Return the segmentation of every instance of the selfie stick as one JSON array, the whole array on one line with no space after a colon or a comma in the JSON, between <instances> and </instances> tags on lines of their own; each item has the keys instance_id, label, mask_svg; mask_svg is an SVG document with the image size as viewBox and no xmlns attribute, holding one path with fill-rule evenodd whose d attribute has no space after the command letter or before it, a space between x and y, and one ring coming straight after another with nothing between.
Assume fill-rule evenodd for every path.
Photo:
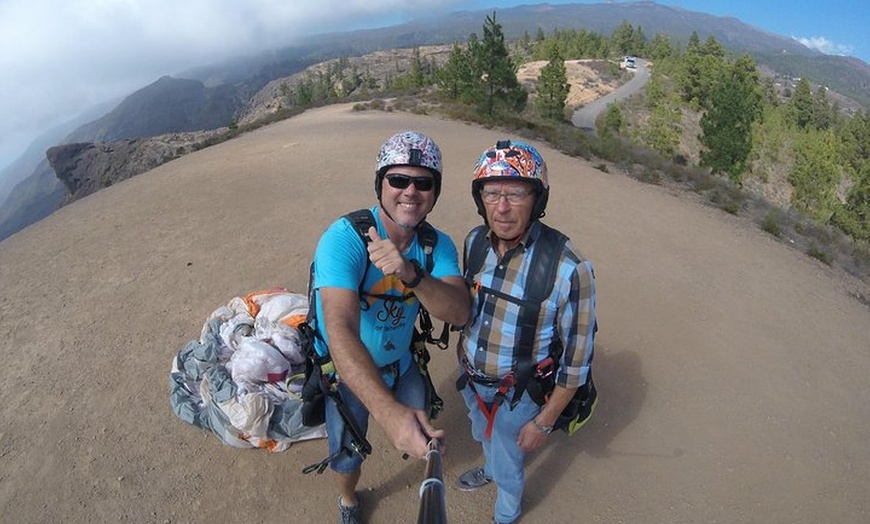
<instances>
[{"instance_id":1,"label":"selfie stick","mask_svg":"<svg viewBox=\"0 0 870 524\"><path fill-rule=\"evenodd\" d=\"M446 524L445 488L443 481L441 454L439 450L439 444L437 438L429 441L429 448L426 457L425 477L420 487L420 495L421 499L417 524Z\"/></svg>"}]
</instances>

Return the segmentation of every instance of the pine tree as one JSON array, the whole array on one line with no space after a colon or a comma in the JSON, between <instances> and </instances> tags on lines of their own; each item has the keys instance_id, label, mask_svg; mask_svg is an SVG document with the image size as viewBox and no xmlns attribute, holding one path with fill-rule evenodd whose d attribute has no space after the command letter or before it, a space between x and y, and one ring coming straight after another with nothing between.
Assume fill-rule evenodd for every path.
<instances>
[{"instance_id":1,"label":"pine tree","mask_svg":"<svg viewBox=\"0 0 870 524\"><path fill-rule=\"evenodd\" d=\"M638 26L636 30L632 34L629 54L645 56L646 50L646 37L644 32L641 26Z\"/></svg>"},{"instance_id":2,"label":"pine tree","mask_svg":"<svg viewBox=\"0 0 870 524\"><path fill-rule=\"evenodd\" d=\"M635 39L634 35L635 31L631 23L625 20L613 31L611 38L614 48L618 50L621 55L636 54L640 52L633 49L635 43Z\"/></svg>"},{"instance_id":3,"label":"pine tree","mask_svg":"<svg viewBox=\"0 0 870 524\"><path fill-rule=\"evenodd\" d=\"M676 52L668 36L663 34L657 34L648 46L645 57L647 57L653 60L659 60L672 57L676 54Z\"/></svg>"},{"instance_id":4,"label":"pine tree","mask_svg":"<svg viewBox=\"0 0 870 524\"><path fill-rule=\"evenodd\" d=\"M839 151L839 160L853 182L845 203L836 209L833 222L853 238L865 242L870 242L870 112L863 111L845 120L839 127L836 137Z\"/></svg>"},{"instance_id":5,"label":"pine tree","mask_svg":"<svg viewBox=\"0 0 870 524\"><path fill-rule=\"evenodd\" d=\"M798 83L793 93L788 106L791 120L799 129L805 129L812 125L815 102L808 79L802 78Z\"/></svg>"},{"instance_id":6,"label":"pine tree","mask_svg":"<svg viewBox=\"0 0 870 524\"><path fill-rule=\"evenodd\" d=\"M625 119L620 108L618 103L612 103L607 108L602 119L597 122L599 134L603 136L618 135L625 126Z\"/></svg>"},{"instance_id":7,"label":"pine tree","mask_svg":"<svg viewBox=\"0 0 870 524\"><path fill-rule=\"evenodd\" d=\"M459 100L468 95L470 89L474 82L472 68L468 51L462 48L459 44L455 44L452 49L450 55L442 68L438 73L438 83L443 93L448 99L455 100Z\"/></svg>"},{"instance_id":8,"label":"pine tree","mask_svg":"<svg viewBox=\"0 0 870 524\"><path fill-rule=\"evenodd\" d=\"M743 55L735 63L728 67L728 74L715 84L708 100L707 109L701 120L702 133L700 140L706 149L701 152L701 165L710 168L713 173L726 173L735 183L740 184L747 164L752 145L752 123L761 115L761 98L758 77L754 60L747 55Z\"/></svg>"},{"instance_id":9,"label":"pine tree","mask_svg":"<svg viewBox=\"0 0 870 524\"><path fill-rule=\"evenodd\" d=\"M850 191L845 204L836 207L832 222L856 240L870 243L870 164L865 164L863 171L857 174L857 180Z\"/></svg>"},{"instance_id":10,"label":"pine tree","mask_svg":"<svg viewBox=\"0 0 870 524\"><path fill-rule=\"evenodd\" d=\"M825 223L832 217L838 204L836 192L841 176L838 160L836 140L832 132L810 130L799 140L794 149L795 163L788 177L789 183L793 186L792 203L795 207L820 222Z\"/></svg>"},{"instance_id":11,"label":"pine tree","mask_svg":"<svg viewBox=\"0 0 870 524\"><path fill-rule=\"evenodd\" d=\"M520 47L524 53L528 54L532 51L531 38L528 31L524 31L524 33L520 41Z\"/></svg>"},{"instance_id":12,"label":"pine tree","mask_svg":"<svg viewBox=\"0 0 870 524\"><path fill-rule=\"evenodd\" d=\"M700 44L700 39L697 33L693 31L690 36L686 51L683 58L679 78L679 84L683 100L700 106L702 98L702 79L703 57Z\"/></svg>"},{"instance_id":13,"label":"pine tree","mask_svg":"<svg viewBox=\"0 0 870 524\"><path fill-rule=\"evenodd\" d=\"M483 28L483 37L478 47L472 50L473 63L479 73L481 92L481 108L491 117L497 109L520 112L524 109L528 94L518 81L516 75L517 69L509 55L501 25L496 20L495 11L491 16L487 16Z\"/></svg>"},{"instance_id":14,"label":"pine tree","mask_svg":"<svg viewBox=\"0 0 870 524\"><path fill-rule=\"evenodd\" d=\"M646 96L647 106L650 110L650 116L642 133L644 142L654 150L668 157L672 156L676 153L681 133L681 115L678 95L673 94L666 89L660 76L656 75L651 79L646 88Z\"/></svg>"},{"instance_id":15,"label":"pine tree","mask_svg":"<svg viewBox=\"0 0 870 524\"><path fill-rule=\"evenodd\" d=\"M679 82L683 99L698 107L703 107L707 104L707 100L713 87L721 77L729 74L724 70L727 64L724 58L724 49L712 36L708 38L704 45L700 45L700 39L696 32L692 32L687 49L682 61L682 66L679 76Z\"/></svg>"},{"instance_id":16,"label":"pine tree","mask_svg":"<svg viewBox=\"0 0 870 524\"><path fill-rule=\"evenodd\" d=\"M842 155L845 163L856 173L862 172L865 166L870 166L870 111L865 110L846 120L840 127L838 135L838 140L841 145Z\"/></svg>"},{"instance_id":17,"label":"pine tree","mask_svg":"<svg viewBox=\"0 0 870 524\"><path fill-rule=\"evenodd\" d=\"M557 48L551 52L549 63L543 67L540 73L537 92L536 104L539 112L543 118L560 121L564 119L565 101L571 87L567 82L567 75L564 60Z\"/></svg>"},{"instance_id":18,"label":"pine tree","mask_svg":"<svg viewBox=\"0 0 870 524\"><path fill-rule=\"evenodd\" d=\"M813 104L813 125L816 129L823 130L832 127L835 119L835 113L827 97L827 89L820 85L815 94Z\"/></svg>"}]
</instances>

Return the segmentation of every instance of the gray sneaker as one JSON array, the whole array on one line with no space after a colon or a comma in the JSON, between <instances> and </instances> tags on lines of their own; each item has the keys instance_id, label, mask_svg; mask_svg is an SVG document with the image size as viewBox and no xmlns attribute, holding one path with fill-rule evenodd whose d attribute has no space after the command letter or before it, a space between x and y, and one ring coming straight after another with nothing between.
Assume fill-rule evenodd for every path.
<instances>
[{"instance_id":1,"label":"gray sneaker","mask_svg":"<svg viewBox=\"0 0 870 524\"><path fill-rule=\"evenodd\" d=\"M358 502L355 506L349 507L341 504L341 498L340 495L338 500L339 514L339 524L363 524L361 512L361 504L358 498Z\"/></svg>"},{"instance_id":2,"label":"gray sneaker","mask_svg":"<svg viewBox=\"0 0 870 524\"><path fill-rule=\"evenodd\" d=\"M485 474L483 466L478 466L463 473L457 480L457 486L460 491L473 491L492 482L493 479Z\"/></svg>"}]
</instances>

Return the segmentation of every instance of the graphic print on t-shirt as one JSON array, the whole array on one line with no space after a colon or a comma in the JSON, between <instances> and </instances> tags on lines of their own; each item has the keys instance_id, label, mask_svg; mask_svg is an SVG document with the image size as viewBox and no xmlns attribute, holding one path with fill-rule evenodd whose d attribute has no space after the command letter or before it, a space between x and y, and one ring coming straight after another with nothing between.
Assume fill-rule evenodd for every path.
<instances>
[{"instance_id":1,"label":"graphic print on t-shirt","mask_svg":"<svg viewBox=\"0 0 870 524\"><path fill-rule=\"evenodd\" d=\"M395 275L387 275L376 283L366 294L365 299L370 309L374 314L377 321L375 329L379 331L389 331L402 328L407 320L408 312L414 308L417 299ZM396 297L396 300L383 300L383 296ZM408 297L402 301L401 297Z\"/></svg>"}]
</instances>

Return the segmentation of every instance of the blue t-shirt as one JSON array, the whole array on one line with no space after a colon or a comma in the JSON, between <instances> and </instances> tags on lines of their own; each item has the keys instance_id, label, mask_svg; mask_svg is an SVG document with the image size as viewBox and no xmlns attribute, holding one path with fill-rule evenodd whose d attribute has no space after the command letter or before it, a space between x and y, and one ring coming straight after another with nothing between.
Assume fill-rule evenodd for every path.
<instances>
[{"instance_id":1,"label":"blue t-shirt","mask_svg":"<svg viewBox=\"0 0 870 524\"><path fill-rule=\"evenodd\" d=\"M331 225L319 240L314 257L314 281L317 329L323 340L316 340L314 345L319 355L326 355L329 342L321 304L319 289L325 287L343 288L357 292L365 275L365 282L362 288L367 294L360 298L360 338L371 355L376 366L381 368L400 361L400 372L404 374L411 362L410 348L413 330L420 304L415 295L403 300L385 300L368 294L401 297L411 294L412 290L406 289L399 278L393 275L386 276L373 264L368 263L368 252L353 224L348 220L342 217ZM456 246L448 235L436 229L437 241L433 254L433 267L430 273L433 278L461 276ZM416 236L403 256L409 260L417 260L421 267L426 267L426 257L423 249ZM371 209L375 219L376 227L381 238L389 238L378 214L378 205Z\"/></svg>"}]
</instances>

